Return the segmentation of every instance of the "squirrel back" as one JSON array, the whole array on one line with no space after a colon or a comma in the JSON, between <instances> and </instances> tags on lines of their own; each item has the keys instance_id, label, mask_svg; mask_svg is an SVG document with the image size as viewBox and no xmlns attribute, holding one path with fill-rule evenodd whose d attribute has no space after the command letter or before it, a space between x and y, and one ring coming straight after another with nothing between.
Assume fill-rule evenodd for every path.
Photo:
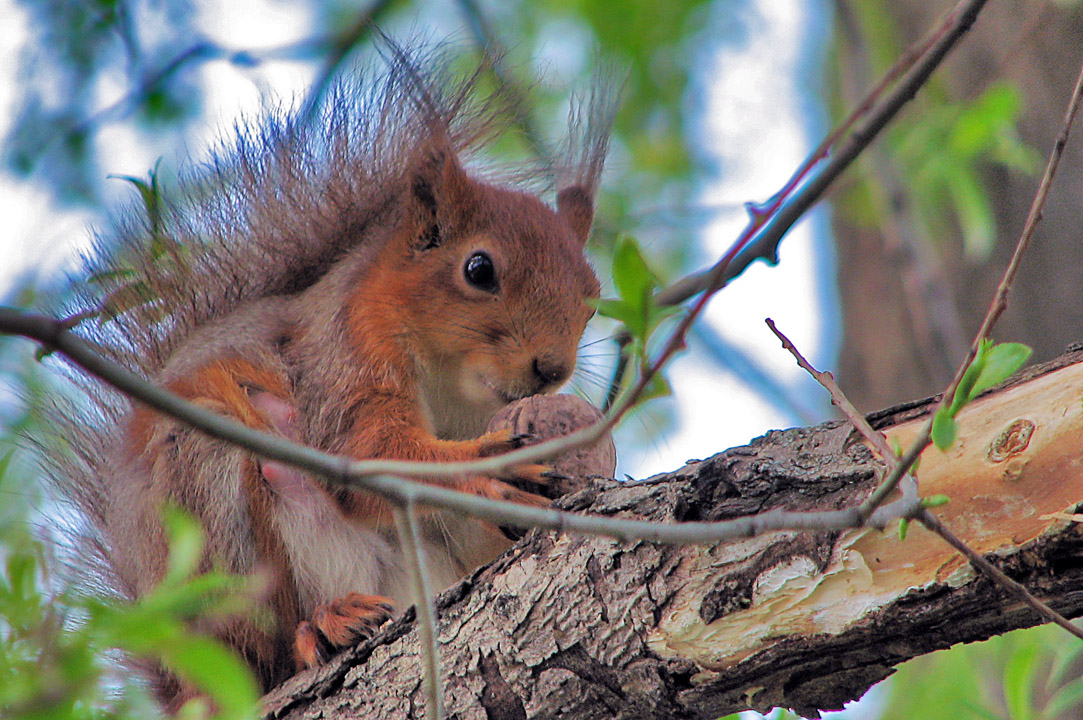
<instances>
[{"instance_id":1,"label":"squirrel back","mask_svg":"<svg viewBox=\"0 0 1083 720\"><path fill-rule=\"evenodd\" d=\"M445 461L476 459L516 447L511 433L484 433L490 417L509 401L558 388L572 374L578 342L598 294L598 282L583 256L615 102L602 91L575 117L562 158L524 177L556 180L556 208L519 188L482 180L464 169L463 159L483 151L510 121L506 102L498 96L479 101L478 76L454 81L436 52L407 52L384 38L385 71L335 84L316 113L274 113L255 126L239 126L237 142L184 180L175 193L144 193L144 207L117 215L88 271L94 281L77 311L103 320L78 327L113 359L197 403L252 426L350 457ZM52 453L52 477L88 518L80 548L124 597L139 598L162 577L168 553L159 517L162 503L178 503L202 521L208 538L203 566L271 577L265 605L277 622L268 630L243 617L206 629L241 651L269 689L299 666L318 664L328 652L372 631L393 605L410 603L387 503L366 494L335 488L185 427L89 381L80 381L88 401L58 429L71 451ZM445 585L502 551L508 542L495 527L428 510L422 523L435 577ZM492 477L432 481L478 495L541 505L547 501ZM193 691L160 671L155 684L166 707L176 709ZM544 466L512 468L508 477L544 484Z\"/></svg>"}]
</instances>

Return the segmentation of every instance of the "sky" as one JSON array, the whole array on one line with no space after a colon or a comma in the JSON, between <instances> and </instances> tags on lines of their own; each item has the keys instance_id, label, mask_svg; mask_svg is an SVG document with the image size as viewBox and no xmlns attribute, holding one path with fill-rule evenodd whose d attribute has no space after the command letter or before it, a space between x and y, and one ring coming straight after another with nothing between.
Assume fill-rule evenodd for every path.
<instances>
[{"instance_id":1,"label":"sky","mask_svg":"<svg viewBox=\"0 0 1083 720\"><path fill-rule=\"evenodd\" d=\"M795 0L763 0L742 5L743 44L722 49L706 74L715 78L709 94L705 134L723 172L704 189L702 202L724 208L703 232L701 255L712 260L721 256L745 226L748 218L743 204L763 202L776 193L815 146L822 123L809 116L807 94L818 89L799 86L803 62L809 61L808 45L824 40L807 35L813 28L822 27L824 8L818 3ZM780 264L772 268L758 261L710 302L705 320L731 343L757 360L777 381L786 386L807 388L804 376L764 324L769 316L815 362L833 359L838 323L832 299L834 264L825 215L821 209L800 222L780 245ZM643 466L656 473L677 467L677 463L745 442L771 429L791 426L795 419L769 406L756 391L731 373L722 374L696 360L695 347L671 369L680 420L679 428L666 447L644 457ZM823 407L822 399L814 396L804 401L809 407Z\"/></svg>"},{"instance_id":2,"label":"sky","mask_svg":"<svg viewBox=\"0 0 1083 720\"><path fill-rule=\"evenodd\" d=\"M721 172L706 182L697 203L717 210L702 234L699 254L705 266L723 253L747 222L744 203L765 201L779 189L823 134L822 117L809 112L811 88L804 65L815 59L817 44L822 44L826 9L822 3L797 0L758 0L726 6L737 9L738 40L715 52L698 81L706 90L704 117L697 123L705 151ZM838 338L838 321L833 300L833 262L824 211L817 211L797 225L780 247L781 264L772 268L758 262L712 301L705 319L728 343L751 356L821 418L826 404L766 328L763 320L770 316L813 361L830 368ZM618 473L641 477L677 468L689 459L706 457L720 450L745 443L770 429L805 423L764 401L742 378L698 361L696 344L668 372L676 394L672 401L676 410L676 431L646 443L617 441L621 459ZM0 292L28 267L46 274L71 265L78 252L87 246L91 216L59 206L35 185L0 175L0 209L7 220L0 241ZM258 84L225 63L203 64L208 120L187 142L195 156L239 115L259 108L261 87L271 88L284 98L304 90L312 71L286 62L265 62L258 68ZM301 6L261 0L200 3L196 22L223 46L255 49L286 44L306 34L310 23ZM0 134L4 133L12 115L16 54L26 35L25 18L12 0L0 2ZM101 131L108 150L105 172L143 177L157 158L131 131L115 124ZM104 186L119 197L130 190L118 180ZM124 88L104 87L103 95L122 93ZM627 432L642 437L643 431L634 427Z\"/></svg>"}]
</instances>

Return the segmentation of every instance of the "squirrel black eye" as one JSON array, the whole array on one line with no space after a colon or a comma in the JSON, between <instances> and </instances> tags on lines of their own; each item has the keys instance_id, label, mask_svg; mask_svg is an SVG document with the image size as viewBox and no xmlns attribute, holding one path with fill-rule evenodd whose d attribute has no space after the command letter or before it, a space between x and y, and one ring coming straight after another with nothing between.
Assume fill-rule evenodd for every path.
<instances>
[{"instance_id":1,"label":"squirrel black eye","mask_svg":"<svg viewBox=\"0 0 1083 720\"><path fill-rule=\"evenodd\" d=\"M490 293L495 293L498 288L495 268L491 259L486 253L478 251L470 255L464 266L464 276L468 283L477 288Z\"/></svg>"}]
</instances>

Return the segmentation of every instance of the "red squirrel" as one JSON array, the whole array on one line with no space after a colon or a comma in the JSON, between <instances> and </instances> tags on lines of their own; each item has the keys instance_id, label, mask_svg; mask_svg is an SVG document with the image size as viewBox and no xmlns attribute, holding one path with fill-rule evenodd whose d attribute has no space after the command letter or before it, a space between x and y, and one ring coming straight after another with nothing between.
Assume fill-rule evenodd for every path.
<instances>
[{"instance_id":1,"label":"red squirrel","mask_svg":"<svg viewBox=\"0 0 1083 720\"><path fill-rule=\"evenodd\" d=\"M239 140L149 208L120 214L102 235L107 251L90 265L97 283L82 307L106 309L110 321L79 328L119 360L183 397L250 426L353 458L462 462L503 452L517 444L510 432L485 432L491 416L512 400L555 390L568 379L600 285L584 256L615 103L604 92L596 94L573 119L568 146L548 171L556 186L554 209L529 192L466 171L465 158L486 148L508 121L499 99L479 100L476 78L455 81L431 53L408 53L385 40L386 71L339 84L315 115L279 114L241 131ZM123 594L135 598L151 590L163 575L168 552L159 510L166 501L181 505L204 525L207 540L203 566L271 577L264 601L273 623L241 617L208 628L248 660L265 690L373 631L392 611L412 603L388 503L370 494L338 488L215 439L117 395L98 389L96 410L69 427L81 454L64 480L95 525L106 566ZM509 542L496 526L429 509L421 518L434 585L445 586L504 551ZM541 505L549 501L492 477L428 481L489 498ZM163 671L157 671L153 686L167 709L176 711L194 692ZM540 465L514 468L513 478L542 481Z\"/></svg>"}]
</instances>

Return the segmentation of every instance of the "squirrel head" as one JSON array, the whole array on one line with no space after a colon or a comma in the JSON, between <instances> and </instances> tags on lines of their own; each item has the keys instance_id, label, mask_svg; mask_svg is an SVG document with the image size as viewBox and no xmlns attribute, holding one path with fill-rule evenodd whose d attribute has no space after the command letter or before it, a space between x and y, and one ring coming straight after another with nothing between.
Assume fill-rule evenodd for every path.
<instances>
[{"instance_id":1,"label":"squirrel head","mask_svg":"<svg viewBox=\"0 0 1083 720\"><path fill-rule=\"evenodd\" d=\"M592 191L574 186L560 190L555 211L532 195L492 185L468 177L451 149L434 144L417 152L406 173L400 219L375 266L381 278L374 284L385 295L381 309L408 357L412 357L426 407L445 405L488 417L503 405L520 398L557 389L572 375L578 344L599 293L599 284L582 251L593 220Z\"/></svg>"}]
</instances>

